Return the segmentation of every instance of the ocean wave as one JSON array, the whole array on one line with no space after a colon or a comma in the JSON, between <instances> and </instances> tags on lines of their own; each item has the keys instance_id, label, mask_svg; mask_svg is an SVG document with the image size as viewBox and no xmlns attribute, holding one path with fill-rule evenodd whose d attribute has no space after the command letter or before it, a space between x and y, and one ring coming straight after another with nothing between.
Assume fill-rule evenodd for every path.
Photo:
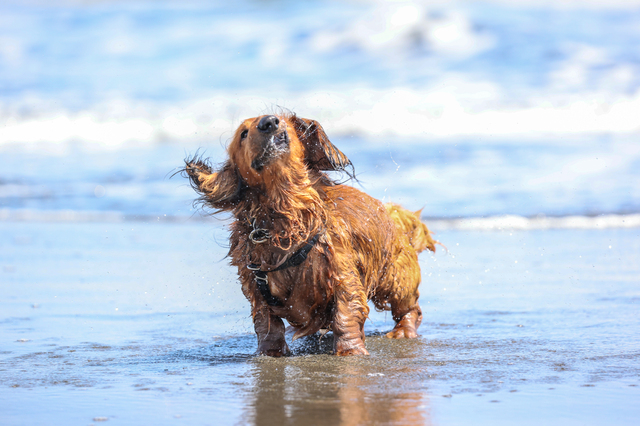
<instances>
[{"instance_id":1,"label":"ocean wave","mask_svg":"<svg viewBox=\"0 0 640 426\"><path fill-rule=\"evenodd\" d=\"M639 134L637 113L640 109L640 67L636 48L640 39L638 2L562 0L513 4L498 0L485 3L424 1L402 2L315 2L303 7L276 7L259 1L241 1L231 4L190 1L188 6L173 1L130 3L69 1L66 6L40 7L39 3L0 5L0 80L4 81L0 103L0 145L38 143L78 143L115 148L131 143L150 144L170 140L227 139L241 120L285 107L305 117L317 118L335 136L358 134L374 140L395 136L423 142L427 138L472 137L485 140L604 134ZM608 7L625 4L629 13L605 11ZM594 7L601 10L581 10L583 4ZM558 10L559 4L576 10Z\"/></svg>"},{"instance_id":2,"label":"ocean wave","mask_svg":"<svg viewBox=\"0 0 640 426\"><path fill-rule=\"evenodd\" d=\"M587 229L640 228L640 212L631 214L606 214L595 216L576 215L557 217L549 217L542 215L531 217L527 217L516 215L505 215L486 217L474 217L453 219L449 218L425 218L421 219L434 231L451 230L480 231L519 231L561 229ZM109 223L130 222L161 223L185 223L212 222L218 224L226 223L226 219L214 218L205 214L177 215L130 214L114 211L34 210L36 209L0 209L0 221L9 222L35 222L68 223L105 222Z\"/></svg>"},{"instance_id":3,"label":"ocean wave","mask_svg":"<svg viewBox=\"0 0 640 426\"><path fill-rule=\"evenodd\" d=\"M489 217L450 219L424 219L431 229L438 230L458 230L481 231L519 231L561 229L587 229L640 228L640 214L608 214L596 216L582 216L576 215L560 217L549 217L545 216L527 217L512 215L505 215Z\"/></svg>"},{"instance_id":4,"label":"ocean wave","mask_svg":"<svg viewBox=\"0 0 640 426\"><path fill-rule=\"evenodd\" d=\"M399 137L423 142L431 138L477 137L483 141L520 138L533 139L554 136L575 136L605 134L618 135L639 135L640 128L636 113L640 110L640 90L630 95L612 96L608 93L586 93L573 95L569 105L564 97L544 96L530 99L526 106L513 106L496 100L505 99L499 88L488 82L475 82L453 77L441 81L437 88L419 90L401 87L386 90L359 88L348 90L293 93L276 100L271 96L248 92L221 95L197 101L163 107L157 104L148 105L140 101L105 103L78 113L63 109L22 116L16 110L0 116L0 145L32 143L59 143L76 142L108 147L117 147L129 143L149 144L167 141L227 140L242 119L289 108L299 115L319 120L331 136L359 135L374 140L391 137Z\"/></svg>"},{"instance_id":5,"label":"ocean wave","mask_svg":"<svg viewBox=\"0 0 640 426\"><path fill-rule=\"evenodd\" d=\"M178 215L164 214L132 214L116 211L104 211L90 210L86 211L66 209L60 210L16 209L0 209L0 222L34 222L57 223L111 223L134 222L157 223L173 223L204 222L225 223L225 218L214 218L205 214Z\"/></svg>"},{"instance_id":6,"label":"ocean wave","mask_svg":"<svg viewBox=\"0 0 640 426\"><path fill-rule=\"evenodd\" d=\"M85 211L63 210L51 210L47 211L30 209L0 209L0 221L11 222L52 222L56 223L67 222L121 222L125 221L125 215L119 212L111 211Z\"/></svg>"}]
</instances>

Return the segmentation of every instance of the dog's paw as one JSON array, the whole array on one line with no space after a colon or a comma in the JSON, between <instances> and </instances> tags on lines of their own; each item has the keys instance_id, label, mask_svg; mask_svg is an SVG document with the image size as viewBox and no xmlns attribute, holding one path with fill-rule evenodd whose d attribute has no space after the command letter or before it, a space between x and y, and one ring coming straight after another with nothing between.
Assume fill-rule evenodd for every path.
<instances>
[{"instance_id":1,"label":"dog's paw","mask_svg":"<svg viewBox=\"0 0 640 426\"><path fill-rule=\"evenodd\" d=\"M397 322L393 330L386 334L387 338L401 339L405 338L410 339L418 337L417 330L421 322L422 316L421 312L418 307L418 309L409 312L403 316L401 320Z\"/></svg>"},{"instance_id":2,"label":"dog's paw","mask_svg":"<svg viewBox=\"0 0 640 426\"><path fill-rule=\"evenodd\" d=\"M285 343L281 345L261 345L258 350L258 354L272 357L276 357L289 356L291 352L287 344Z\"/></svg>"},{"instance_id":3,"label":"dog's paw","mask_svg":"<svg viewBox=\"0 0 640 426\"><path fill-rule=\"evenodd\" d=\"M399 324L392 330L385 335L387 338L400 339L406 338L409 339L419 337L414 327L408 326L403 326Z\"/></svg>"},{"instance_id":4,"label":"dog's paw","mask_svg":"<svg viewBox=\"0 0 640 426\"><path fill-rule=\"evenodd\" d=\"M260 351L258 355L262 355L272 357L278 357L289 356L291 352L287 349L288 350L272 350Z\"/></svg>"},{"instance_id":5,"label":"dog's paw","mask_svg":"<svg viewBox=\"0 0 640 426\"><path fill-rule=\"evenodd\" d=\"M339 356L364 355L369 355L369 353L365 347L364 343L360 340L361 341L340 341L336 342L335 354Z\"/></svg>"},{"instance_id":6,"label":"dog's paw","mask_svg":"<svg viewBox=\"0 0 640 426\"><path fill-rule=\"evenodd\" d=\"M336 351L336 355L341 356L363 355L367 356L370 354L369 353L366 348L362 347L355 347L357 348L352 348L345 350L340 351Z\"/></svg>"}]
</instances>

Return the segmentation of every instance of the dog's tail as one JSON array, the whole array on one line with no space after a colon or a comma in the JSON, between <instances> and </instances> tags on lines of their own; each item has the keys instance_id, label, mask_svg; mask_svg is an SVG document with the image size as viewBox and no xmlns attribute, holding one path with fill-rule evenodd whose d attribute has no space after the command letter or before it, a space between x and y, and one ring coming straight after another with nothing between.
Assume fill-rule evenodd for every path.
<instances>
[{"instance_id":1,"label":"dog's tail","mask_svg":"<svg viewBox=\"0 0 640 426\"><path fill-rule=\"evenodd\" d=\"M440 243L432 238L431 233L425 224L420 219L420 211L414 213L396 204L390 203L386 203L385 207L395 223L397 229L408 237L411 244L419 254L426 248L435 253L435 245Z\"/></svg>"}]
</instances>

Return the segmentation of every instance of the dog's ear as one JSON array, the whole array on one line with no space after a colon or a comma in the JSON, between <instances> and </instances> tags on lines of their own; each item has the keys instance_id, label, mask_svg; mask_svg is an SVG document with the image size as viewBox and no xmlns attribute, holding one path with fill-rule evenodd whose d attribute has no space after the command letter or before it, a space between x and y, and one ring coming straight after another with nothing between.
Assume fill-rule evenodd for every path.
<instances>
[{"instance_id":1,"label":"dog's ear","mask_svg":"<svg viewBox=\"0 0 640 426\"><path fill-rule=\"evenodd\" d=\"M333 171L345 171L349 167L353 167L348 157L332 144L320 124L314 120L301 118L294 115L291 119L294 126L297 137L303 144L306 150L305 159L309 167L318 170Z\"/></svg>"},{"instance_id":2,"label":"dog's ear","mask_svg":"<svg viewBox=\"0 0 640 426\"><path fill-rule=\"evenodd\" d=\"M200 196L196 203L200 203L213 209L218 212L232 210L235 205L240 201L245 188L246 187L237 170L228 160L219 171L213 171L209 163L201 158L195 157L185 160L184 171L189 179L192 187Z\"/></svg>"}]
</instances>

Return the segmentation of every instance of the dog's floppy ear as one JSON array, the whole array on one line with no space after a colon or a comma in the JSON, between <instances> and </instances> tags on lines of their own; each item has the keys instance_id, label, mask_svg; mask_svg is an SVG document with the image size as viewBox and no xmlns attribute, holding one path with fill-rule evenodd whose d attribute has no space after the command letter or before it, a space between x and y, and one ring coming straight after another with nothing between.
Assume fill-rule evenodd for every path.
<instances>
[{"instance_id":1,"label":"dog's floppy ear","mask_svg":"<svg viewBox=\"0 0 640 426\"><path fill-rule=\"evenodd\" d=\"M236 168L228 161L223 165L219 171L213 171L209 163L196 155L195 157L186 159L184 171L190 180L191 185L200 196L196 203L200 203L217 211L231 210L240 201L243 192L245 188L245 184L239 175Z\"/></svg>"},{"instance_id":2,"label":"dog's floppy ear","mask_svg":"<svg viewBox=\"0 0 640 426\"><path fill-rule=\"evenodd\" d=\"M334 146L330 141L320 124L314 120L301 118L294 115L291 119L294 126L297 137L303 144L306 150L305 159L309 167L317 170L334 171L345 171L349 167L353 167L347 156Z\"/></svg>"}]
</instances>

